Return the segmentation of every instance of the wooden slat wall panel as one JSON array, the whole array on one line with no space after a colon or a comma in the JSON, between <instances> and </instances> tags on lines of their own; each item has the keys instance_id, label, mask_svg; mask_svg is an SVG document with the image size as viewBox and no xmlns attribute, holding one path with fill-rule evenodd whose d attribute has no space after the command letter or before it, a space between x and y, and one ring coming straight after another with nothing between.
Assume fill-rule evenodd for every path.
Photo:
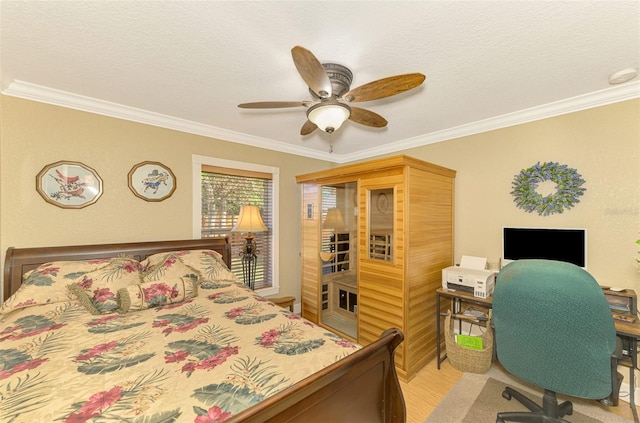
<instances>
[{"instance_id":1,"label":"wooden slat wall panel","mask_svg":"<svg viewBox=\"0 0 640 423\"><path fill-rule=\"evenodd\" d=\"M435 291L441 284L441 269L452 264L453 260L453 182L452 178L420 169L409 168L407 181L410 210L408 218L407 245L407 265L406 274L408 290L406 335L411 342L407 342L406 353L411 359L408 364L408 374L412 375L435 356L436 327L435 314Z\"/></svg>"},{"instance_id":2,"label":"wooden slat wall panel","mask_svg":"<svg viewBox=\"0 0 640 423\"><path fill-rule=\"evenodd\" d=\"M360 327L365 330L368 325L382 325L382 331L376 334L376 339L380 336L381 332L391 327L401 328L404 326L403 315L397 311L404 309L404 297L400 291L389 285L401 285L403 281L396 279L387 279L385 284L371 284L365 289L359 289L359 307Z\"/></svg>"},{"instance_id":3,"label":"wooden slat wall panel","mask_svg":"<svg viewBox=\"0 0 640 423\"><path fill-rule=\"evenodd\" d=\"M361 344L366 345L378 339L381 333L388 328L397 328L404 330L404 315L402 311L404 307L403 278L403 271L401 266L395 266L374 260L366 260L366 262L360 261L359 286L358 340ZM396 350L395 361L401 377L405 378L405 341Z\"/></svg>"}]
</instances>

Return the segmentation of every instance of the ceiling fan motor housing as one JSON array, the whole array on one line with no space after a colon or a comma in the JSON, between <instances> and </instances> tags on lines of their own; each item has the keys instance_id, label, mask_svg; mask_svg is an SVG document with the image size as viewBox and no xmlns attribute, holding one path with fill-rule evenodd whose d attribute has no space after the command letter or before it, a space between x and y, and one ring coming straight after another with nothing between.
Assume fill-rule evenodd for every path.
<instances>
[{"instance_id":1,"label":"ceiling fan motor housing","mask_svg":"<svg viewBox=\"0 0 640 423\"><path fill-rule=\"evenodd\" d=\"M332 89L332 97L337 98L341 97L345 93L349 91L352 82L353 76L352 72L345 66L333 63L324 63L322 64L330 80ZM318 95L310 89L309 90L313 97L319 99Z\"/></svg>"}]
</instances>

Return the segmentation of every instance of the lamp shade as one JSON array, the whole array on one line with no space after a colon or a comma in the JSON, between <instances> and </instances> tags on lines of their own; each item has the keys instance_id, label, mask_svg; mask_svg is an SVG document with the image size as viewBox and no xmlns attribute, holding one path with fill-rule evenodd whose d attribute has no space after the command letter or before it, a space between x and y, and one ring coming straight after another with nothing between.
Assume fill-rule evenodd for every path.
<instances>
[{"instance_id":1,"label":"lamp shade","mask_svg":"<svg viewBox=\"0 0 640 423\"><path fill-rule=\"evenodd\" d=\"M331 133L339 129L344 122L350 117L351 111L350 107L345 104L334 101L325 101L310 107L307 112L307 116L310 121L317 125L318 128L327 133Z\"/></svg>"},{"instance_id":2,"label":"lamp shade","mask_svg":"<svg viewBox=\"0 0 640 423\"><path fill-rule=\"evenodd\" d=\"M245 232L249 233L254 232L259 232L268 231L262 219L258 206L252 205L241 206L238 220L231 230L233 232Z\"/></svg>"},{"instance_id":3,"label":"lamp shade","mask_svg":"<svg viewBox=\"0 0 640 423\"><path fill-rule=\"evenodd\" d=\"M323 224L323 229L330 229L336 231L345 229L345 223L340 210L337 208L329 208L327 211L327 215Z\"/></svg>"}]
</instances>

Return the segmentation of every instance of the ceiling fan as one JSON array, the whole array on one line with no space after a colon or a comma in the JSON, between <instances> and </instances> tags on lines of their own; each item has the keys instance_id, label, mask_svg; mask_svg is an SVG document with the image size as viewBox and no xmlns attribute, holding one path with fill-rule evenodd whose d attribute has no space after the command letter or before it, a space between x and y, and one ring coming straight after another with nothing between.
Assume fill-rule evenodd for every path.
<instances>
[{"instance_id":1,"label":"ceiling fan","mask_svg":"<svg viewBox=\"0 0 640 423\"><path fill-rule=\"evenodd\" d=\"M402 74L381 79L350 89L353 76L352 72L346 67L338 64L330 63L323 64L314 56L312 52L300 46L296 46L291 50L294 63L299 73L308 86L314 100L298 101L269 101L238 104L238 107L248 109L301 107L307 107L307 121L302 125L300 135L308 135L318 128L327 133L334 133L347 119L360 124L372 127L385 127L388 121L378 114L366 109L351 106L347 103L352 103L376 100L392 96L414 88L422 84L425 79L425 75L418 73Z\"/></svg>"}]
</instances>

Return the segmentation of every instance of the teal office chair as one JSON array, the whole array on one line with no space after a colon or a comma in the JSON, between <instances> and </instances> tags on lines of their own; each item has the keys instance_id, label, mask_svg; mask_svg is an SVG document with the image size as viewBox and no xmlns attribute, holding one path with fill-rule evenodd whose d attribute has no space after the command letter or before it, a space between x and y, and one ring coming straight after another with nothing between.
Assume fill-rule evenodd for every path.
<instances>
[{"instance_id":1,"label":"teal office chair","mask_svg":"<svg viewBox=\"0 0 640 423\"><path fill-rule=\"evenodd\" d=\"M571 401L558 403L557 394L608 401L610 405L616 405L622 376L617 373L617 341L614 323L610 309L601 288L588 272L570 263L546 260L520 260L508 264L499 272L494 291L492 320L495 331L495 344L497 359L506 370L518 378L544 389L543 402L540 406L511 387L505 389L502 396L508 400L515 398L532 411L526 412L502 412L497 415L496 423L508 421L529 422L564 422L563 416L572 414L573 408Z\"/></svg>"}]
</instances>

